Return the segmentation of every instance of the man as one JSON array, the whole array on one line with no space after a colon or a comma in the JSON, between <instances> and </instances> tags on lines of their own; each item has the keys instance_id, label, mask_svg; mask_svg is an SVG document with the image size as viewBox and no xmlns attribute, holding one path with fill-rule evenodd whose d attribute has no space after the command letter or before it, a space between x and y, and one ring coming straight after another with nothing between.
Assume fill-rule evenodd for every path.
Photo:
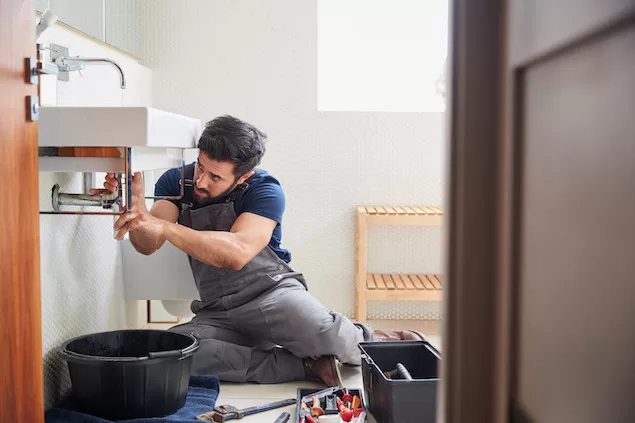
<instances>
[{"instance_id":1,"label":"man","mask_svg":"<svg viewBox=\"0 0 635 423\"><path fill-rule=\"evenodd\" d=\"M361 365L358 342L376 340L423 339L423 335L413 331L389 332L374 331L367 325L355 324L339 313L329 311L308 293L304 277L289 266L291 254L281 246L283 213L285 208L285 196L279 182L267 172L256 168L265 152L265 135L252 125L230 116L222 116L207 123L198 143L199 155L196 162L186 167L185 196L179 201L157 200L150 211L146 209L140 173L133 176L133 204L131 210L119 218L114 226L120 241L127 232L133 245L142 254L152 254L167 241L188 254L200 299L192 303L193 318L190 322L173 327L171 331L194 334L200 341L200 347L194 356L192 374L216 374L221 380L237 382L275 383L297 380L311 380L331 386L342 385L337 360L345 365ZM155 185L155 196L178 196L180 192L180 171L177 167L164 173ZM111 173L106 179L105 190L117 190L117 181Z\"/></svg>"}]
</instances>

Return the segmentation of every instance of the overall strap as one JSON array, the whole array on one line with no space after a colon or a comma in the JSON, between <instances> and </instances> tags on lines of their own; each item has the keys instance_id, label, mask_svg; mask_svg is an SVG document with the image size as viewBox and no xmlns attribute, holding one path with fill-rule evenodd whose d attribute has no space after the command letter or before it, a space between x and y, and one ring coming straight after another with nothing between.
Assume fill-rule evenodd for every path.
<instances>
[{"instance_id":1,"label":"overall strap","mask_svg":"<svg viewBox=\"0 0 635 423\"><path fill-rule=\"evenodd\" d=\"M181 214L189 214L189 209L193 207L195 199L194 194L194 182L193 180L195 168L195 162L184 167L185 171L184 186L184 194L181 200ZM263 171L259 169L255 169L255 174L246 181L239 185L237 185L235 189L227 195L224 202L232 202L236 200L236 197L249 187L249 181L259 174L261 174Z\"/></svg>"},{"instance_id":2,"label":"overall strap","mask_svg":"<svg viewBox=\"0 0 635 423\"><path fill-rule=\"evenodd\" d=\"M180 202L180 212L179 221L187 226L191 226L190 208L193 206L194 198L193 186L194 168L194 162L185 166L184 169L185 174L184 177L184 193L182 198ZM181 180L179 180L179 184L181 184Z\"/></svg>"},{"instance_id":3,"label":"overall strap","mask_svg":"<svg viewBox=\"0 0 635 423\"><path fill-rule=\"evenodd\" d=\"M184 194L181 200L182 206L181 205L182 210L186 208L192 207L194 199L193 187L194 167L194 162L183 167L185 172L184 179ZM179 185L181 182L179 179Z\"/></svg>"},{"instance_id":4,"label":"overall strap","mask_svg":"<svg viewBox=\"0 0 635 423\"><path fill-rule=\"evenodd\" d=\"M236 186L236 188L231 192L227 195L226 202L233 201L235 201L237 196L241 194L243 191L249 187L249 182L257 176L263 173L264 172L260 169L254 169L254 175L241 184Z\"/></svg>"}]
</instances>

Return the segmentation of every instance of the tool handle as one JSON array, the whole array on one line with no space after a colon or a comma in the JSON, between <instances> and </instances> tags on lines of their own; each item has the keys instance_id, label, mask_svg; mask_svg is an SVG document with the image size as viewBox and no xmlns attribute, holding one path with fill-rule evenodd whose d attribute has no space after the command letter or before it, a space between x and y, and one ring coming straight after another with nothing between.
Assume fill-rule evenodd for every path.
<instances>
[{"instance_id":1,"label":"tool handle","mask_svg":"<svg viewBox=\"0 0 635 423\"><path fill-rule=\"evenodd\" d=\"M245 416L246 416L282 407L295 404L297 399L291 397L290 399L286 399L262 405L247 408L239 411Z\"/></svg>"},{"instance_id":2,"label":"tool handle","mask_svg":"<svg viewBox=\"0 0 635 423\"><path fill-rule=\"evenodd\" d=\"M283 412L275 421L274 423L285 423L289 420L290 416L290 414L286 412Z\"/></svg>"},{"instance_id":3,"label":"tool handle","mask_svg":"<svg viewBox=\"0 0 635 423\"><path fill-rule=\"evenodd\" d=\"M396 366L396 368L400 376L404 379L408 380L412 380L412 376L411 375L404 365L401 363L397 363Z\"/></svg>"}]
</instances>

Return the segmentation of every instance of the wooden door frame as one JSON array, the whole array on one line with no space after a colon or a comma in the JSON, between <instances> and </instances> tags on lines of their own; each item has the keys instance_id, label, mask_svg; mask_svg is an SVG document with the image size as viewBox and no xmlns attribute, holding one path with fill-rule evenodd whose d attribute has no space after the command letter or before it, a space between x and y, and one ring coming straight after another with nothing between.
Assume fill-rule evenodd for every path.
<instances>
[{"instance_id":1,"label":"wooden door frame","mask_svg":"<svg viewBox=\"0 0 635 423\"><path fill-rule=\"evenodd\" d=\"M508 8L508 0L452 0L450 4L450 52L449 117L448 206L446 230L446 257L445 270L448 282L445 286L443 330L443 356L438 421L449 423L502 423L508 421L510 352L511 296L510 276L511 217L513 174L511 145L505 115L509 98L506 64Z\"/></svg>"},{"instance_id":2,"label":"wooden door frame","mask_svg":"<svg viewBox=\"0 0 635 423\"><path fill-rule=\"evenodd\" d=\"M26 58L36 58L35 29L35 9L33 0L1 0L0 5L0 95L0 172L5 198L2 219L2 238L0 242L0 356L0 422L37 423L44 421L40 278L38 164L37 122L28 122L28 107L27 96L37 96L37 86L26 82Z\"/></svg>"}]
</instances>

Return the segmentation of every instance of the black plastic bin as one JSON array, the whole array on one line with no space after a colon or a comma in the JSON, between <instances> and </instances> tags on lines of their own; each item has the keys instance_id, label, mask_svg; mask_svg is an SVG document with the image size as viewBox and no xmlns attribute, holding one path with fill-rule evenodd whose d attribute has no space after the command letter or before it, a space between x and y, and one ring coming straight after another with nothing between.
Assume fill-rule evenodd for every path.
<instances>
[{"instance_id":1,"label":"black plastic bin","mask_svg":"<svg viewBox=\"0 0 635 423\"><path fill-rule=\"evenodd\" d=\"M396 341L394 342L364 342L359 344L362 354L362 372L365 398L368 409L378 423L436 423L436 405L440 366L440 353L430 344L426 341ZM403 364L412 376L412 380L396 379L388 379L384 373L395 369L398 362Z\"/></svg>"},{"instance_id":2,"label":"black plastic bin","mask_svg":"<svg viewBox=\"0 0 635 423\"><path fill-rule=\"evenodd\" d=\"M138 418L161 417L174 413L184 406L188 389L193 353L199 348L199 341L193 336L158 330L122 330L92 334L75 338L67 342L62 351L62 357L67 361L72 385L72 395L80 411L109 420L118 420Z\"/></svg>"}]
</instances>

